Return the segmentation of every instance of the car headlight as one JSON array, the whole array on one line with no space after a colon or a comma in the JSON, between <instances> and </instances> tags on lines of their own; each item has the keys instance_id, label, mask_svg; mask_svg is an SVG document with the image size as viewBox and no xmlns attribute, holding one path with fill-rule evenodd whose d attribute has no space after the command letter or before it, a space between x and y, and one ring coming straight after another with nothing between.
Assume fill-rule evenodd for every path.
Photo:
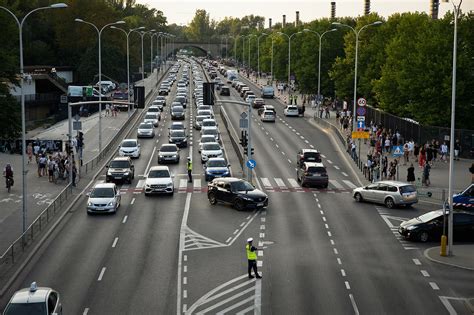
<instances>
[{"instance_id":1,"label":"car headlight","mask_svg":"<svg viewBox=\"0 0 474 315\"><path fill-rule=\"evenodd\" d=\"M129 175L129 172L125 172L124 175L127 176Z\"/></svg>"},{"instance_id":2,"label":"car headlight","mask_svg":"<svg viewBox=\"0 0 474 315\"><path fill-rule=\"evenodd\" d=\"M245 196L243 196L242 199L248 201L252 201L252 198Z\"/></svg>"},{"instance_id":3,"label":"car headlight","mask_svg":"<svg viewBox=\"0 0 474 315\"><path fill-rule=\"evenodd\" d=\"M115 200L110 201L107 205L108 206L114 206L115 204Z\"/></svg>"},{"instance_id":4,"label":"car headlight","mask_svg":"<svg viewBox=\"0 0 474 315\"><path fill-rule=\"evenodd\" d=\"M173 187L173 183L169 183L168 182L167 187Z\"/></svg>"},{"instance_id":5,"label":"car headlight","mask_svg":"<svg viewBox=\"0 0 474 315\"><path fill-rule=\"evenodd\" d=\"M88 201L87 205L90 206L94 205L93 204L92 202Z\"/></svg>"},{"instance_id":6,"label":"car headlight","mask_svg":"<svg viewBox=\"0 0 474 315\"><path fill-rule=\"evenodd\" d=\"M160 157L158 158L163 158L165 156L162 154L157 155Z\"/></svg>"},{"instance_id":7,"label":"car headlight","mask_svg":"<svg viewBox=\"0 0 474 315\"><path fill-rule=\"evenodd\" d=\"M409 226L405 229L409 231L410 231L414 230L418 228L418 226L414 225L410 226Z\"/></svg>"},{"instance_id":8,"label":"car headlight","mask_svg":"<svg viewBox=\"0 0 474 315\"><path fill-rule=\"evenodd\" d=\"M176 158L178 156L176 155L172 155L172 158Z\"/></svg>"}]
</instances>

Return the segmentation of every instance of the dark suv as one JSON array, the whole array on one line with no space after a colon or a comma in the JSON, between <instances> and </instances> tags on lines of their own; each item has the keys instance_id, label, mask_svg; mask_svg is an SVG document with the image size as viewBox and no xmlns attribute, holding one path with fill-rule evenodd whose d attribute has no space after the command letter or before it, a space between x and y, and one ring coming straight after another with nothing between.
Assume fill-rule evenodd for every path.
<instances>
[{"instance_id":1,"label":"dark suv","mask_svg":"<svg viewBox=\"0 0 474 315\"><path fill-rule=\"evenodd\" d=\"M298 168L297 173L297 179L301 184L302 187L309 186L320 186L326 188L328 187L328 175L326 169L322 163L304 162L302 166Z\"/></svg>"},{"instance_id":2,"label":"dark suv","mask_svg":"<svg viewBox=\"0 0 474 315\"><path fill-rule=\"evenodd\" d=\"M131 184L134 177L134 166L130 157L116 157L110 162L108 166L106 166L107 171L106 176L106 182L111 182L120 181L127 182Z\"/></svg>"},{"instance_id":3,"label":"dark suv","mask_svg":"<svg viewBox=\"0 0 474 315\"><path fill-rule=\"evenodd\" d=\"M318 151L314 149L300 149L297 154L296 162L298 167L302 166L304 162L315 162L320 163L321 161L321 157L319 151Z\"/></svg>"},{"instance_id":4,"label":"dark suv","mask_svg":"<svg viewBox=\"0 0 474 315\"><path fill-rule=\"evenodd\" d=\"M211 204L214 205L219 202L230 204L236 209L240 211L246 209L259 209L268 206L268 196L263 192L257 189L248 182L238 178L227 177L225 178L217 178L208 184L208 199Z\"/></svg>"}]
</instances>

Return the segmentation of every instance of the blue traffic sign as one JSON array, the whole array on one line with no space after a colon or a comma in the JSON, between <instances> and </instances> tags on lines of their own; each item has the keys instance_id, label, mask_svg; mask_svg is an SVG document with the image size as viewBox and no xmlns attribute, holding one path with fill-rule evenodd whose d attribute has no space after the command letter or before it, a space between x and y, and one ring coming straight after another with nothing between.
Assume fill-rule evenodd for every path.
<instances>
[{"instance_id":1,"label":"blue traffic sign","mask_svg":"<svg viewBox=\"0 0 474 315\"><path fill-rule=\"evenodd\" d=\"M394 157L398 157L403 156L404 152L403 151L403 146L393 146L392 149L392 154Z\"/></svg>"},{"instance_id":2,"label":"blue traffic sign","mask_svg":"<svg viewBox=\"0 0 474 315\"><path fill-rule=\"evenodd\" d=\"M256 161L252 159L250 161L249 159L246 163L246 166L250 169L254 169L256 166Z\"/></svg>"},{"instance_id":3,"label":"blue traffic sign","mask_svg":"<svg viewBox=\"0 0 474 315\"><path fill-rule=\"evenodd\" d=\"M365 121L358 121L357 124L357 129L365 129Z\"/></svg>"},{"instance_id":4,"label":"blue traffic sign","mask_svg":"<svg viewBox=\"0 0 474 315\"><path fill-rule=\"evenodd\" d=\"M364 116L366 113L366 108L364 107L359 107L356 109L357 115L362 116Z\"/></svg>"}]
</instances>

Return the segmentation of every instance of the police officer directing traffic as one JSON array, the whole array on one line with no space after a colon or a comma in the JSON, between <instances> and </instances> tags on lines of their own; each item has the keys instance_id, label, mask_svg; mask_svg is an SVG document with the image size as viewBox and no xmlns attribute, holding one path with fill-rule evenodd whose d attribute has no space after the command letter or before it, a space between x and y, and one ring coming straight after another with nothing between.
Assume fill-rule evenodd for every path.
<instances>
[{"instance_id":1,"label":"police officer directing traffic","mask_svg":"<svg viewBox=\"0 0 474 315\"><path fill-rule=\"evenodd\" d=\"M251 274L252 268L257 279L263 278L258 274L257 269L257 252L258 248L257 248L252 245L253 239L254 238L249 238L247 239L246 250L248 261L248 276L250 280L255 277Z\"/></svg>"},{"instance_id":2,"label":"police officer directing traffic","mask_svg":"<svg viewBox=\"0 0 474 315\"><path fill-rule=\"evenodd\" d=\"M192 182L192 164L191 157L188 157L187 160L187 164L188 178L188 182Z\"/></svg>"}]
</instances>

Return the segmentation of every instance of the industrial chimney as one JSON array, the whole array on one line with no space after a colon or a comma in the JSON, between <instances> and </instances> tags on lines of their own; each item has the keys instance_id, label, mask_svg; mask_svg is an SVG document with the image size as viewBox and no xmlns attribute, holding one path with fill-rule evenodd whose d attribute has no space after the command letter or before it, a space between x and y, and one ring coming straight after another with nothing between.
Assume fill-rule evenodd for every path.
<instances>
[{"instance_id":1,"label":"industrial chimney","mask_svg":"<svg viewBox=\"0 0 474 315\"><path fill-rule=\"evenodd\" d=\"M286 15L283 15L282 26L283 28L286 27Z\"/></svg>"},{"instance_id":2,"label":"industrial chimney","mask_svg":"<svg viewBox=\"0 0 474 315\"><path fill-rule=\"evenodd\" d=\"M269 29L272 29L272 18L269 18Z\"/></svg>"},{"instance_id":3,"label":"industrial chimney","mask_svg":"<svg viewBox=\"0 0 474 315\"><path fill-rule=\"evenodd\" d=\"M331 20L334 20L336 17L336 2L331 2L331 10L330 14Z\"/></svg>"},{"instance_id":4,"label":"industrial chimney","mask_svg":"<svg viewBox=\"0 0 474 315\"><path fill-rule=\"evenodd\" d=\"M439 0L430 0L430 13L433 20L438 19L438 12L439 4Z\"/></svg>"},{"instance_id":5,"label":"industrial chimney","mask_svg":"<svg viewBox=\"0 0 474 315\"><path fill-rule=\"evenodd\" d=\"M296 27L299 25L300 21L299 14L301 12L297 11L296 12L295 28Z\"/></svg>"},{"instance_id":6,"label":"industrial chimney","mask_svg":"<svg viewBox=\"0 0 474 315\"><path fill-rule=\"evenodd\" d=\"M371 6L370 0L365 0L364 7L364 15L369 15L370 13L370 4Z\"/></svg>"}]
</instances>

